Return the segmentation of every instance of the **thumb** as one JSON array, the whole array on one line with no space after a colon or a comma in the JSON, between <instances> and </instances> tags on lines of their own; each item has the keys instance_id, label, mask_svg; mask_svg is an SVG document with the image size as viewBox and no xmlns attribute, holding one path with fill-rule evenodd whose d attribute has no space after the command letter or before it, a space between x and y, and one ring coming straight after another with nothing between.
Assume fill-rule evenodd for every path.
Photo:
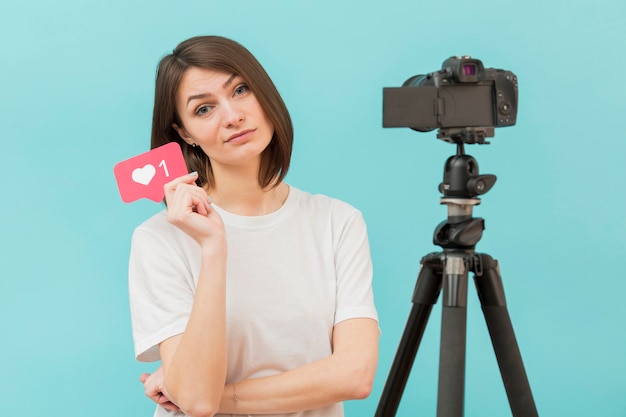
<instances>
[{"instance_id":1,"label":"thumb","mask_svg":"<svg viewBox=\"0 0 626 417\"><path fill-rule=\"evenodd\" d=\"M144 373L140 375L140 378L139 378L142 383L145 383L148 378L149 378L151 374L147 373Z\"/></svg>"}]
</instances>

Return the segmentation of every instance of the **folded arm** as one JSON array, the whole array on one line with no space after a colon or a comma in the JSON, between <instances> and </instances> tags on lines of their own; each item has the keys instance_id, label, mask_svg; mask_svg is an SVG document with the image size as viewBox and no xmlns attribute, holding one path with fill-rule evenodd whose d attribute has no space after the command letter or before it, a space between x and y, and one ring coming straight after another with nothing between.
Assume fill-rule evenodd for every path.
<instances>
[{"instance_id":1,"label":"folded arm","mask_svg":"<svg viewBox=\"0 0 626 417\"><path fill-rule=\"evenodd\" d=\"M379 330L376 320L364 318L345 320L336 326L333 333L333 354L329 357L274 376L240 381L223 388L219 413L263 414L272 413L286 413L319 408L342 401L367 398L371 391L377 365ZM163 375L157 370L145 384L147 396L161 406L167 404L166 408L176 411L177 406L168 402L173 399L162 388ZM237 400L235 402L235 388Z\"/></svg>"},{"instance_id":2,"label":"folded arm","mask_svg":"<svg viewBox=\"0 0 626 417\"><path fill-rule=\"evenodd\" d=\"M274 376L240 381L235 383L236 387L237 400L235 405L235 391L232 384L228 384L224 390L219 410L220 413L260 414L277 413L286 413L319 408L342 401L367 398L371 391L377 365L379 330L376 320L365 318L357 318L340 322L333 330L333 352L331 356Z\"/></svg>"}]
</instances>

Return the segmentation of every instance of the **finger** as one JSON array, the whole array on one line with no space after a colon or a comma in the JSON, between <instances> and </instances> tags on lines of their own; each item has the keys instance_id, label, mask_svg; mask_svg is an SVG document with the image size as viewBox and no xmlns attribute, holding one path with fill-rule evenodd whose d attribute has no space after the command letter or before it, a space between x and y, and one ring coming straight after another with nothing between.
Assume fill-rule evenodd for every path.
<instances>
[{"instance_id":1,"label":"finger","mask_svg":"<svg viewBox=\"0 0 626 417\"><path fill-rule=\"evenodd\" d=\"M173 411L180 411L180 408L168 399L162 392L158 392L158 393L147 397L151 398L150 399L158 405L168 410Z\"/></svg>"},{"instance_id":2,"label":"finger","mask_svg":"<svg viewBox=\"0 0 626 417\"><path fill-rule=\"evenodd\" d=\"M158 398L157 403L160 404L165 404L170 402L170 401L166 396L161 393Z\"/></svg>"},{"instance_id":3,"label":"finger","mask_svg":"<svg viewBox=\"0 0 626 417\"><path fill-rule=\"evenodd\" d=\"M157 404L164 408L169 409L167 410L178 411L180 407L177 406L172 402L162 393L161 393L157 401L155 401Z\"/></svg>"},{"instance_id":4,"label":"finger","mask_svg":"<svg viewBox=\"0 0 626 417\"><path fill-rule=\"evenodd\" d=\"M151 387L151 388L145 390L145 395L149 398L154 402L158 404L163 401L160 400L163 396L162 391L155 387Z\"/></svg>"},{"instance_id":5,"label":"finger","mask_svg":"<svg viewBox=\"0 0 626 417\"><path fill-rule=\"evenodd\" d=\"M198 177L198 173L194 171L194 172L184 175L173 180L169 182L164 185L164 189L166 198L174 192L175 192L178 187L182 184L195 185L195 182Z\"/></svg>"},{"instance_id":6,"label":"finger","mask_svg":"<svg viewBox=\"0 0 626 417\"><path fill-rule=\"evenodd\" d=\"M200 198L204 200L208 199L208 197L205 190L194 183L191 177L192 183L180 182L169 183L167 192L168 196L179 198L186 195L196 195Z\"/></svg>"},{"instance_id":7,"label":"finger","mask_svg":"<svg viewBox=\"0 0 626 417\"><path fill-rule=\"evenodd\" d=\"M170 411L176 411L174 412L180 411L180 408L171 402L166 402L168 403L159 404L161 407L166 409Z\"/></svg>"},{"instance_id":8,"label":"finger","mask_svg":"<svg viewBox=\"0 0 626 417\"><path fill-rule=\"evenodd\" d=\"M164 185L164 187L170 188L174 188L179 184L183 183L190 184L195 184L195 182L199 174L195 171L188 174L180 176L169 182Z\"/></svg>"},{"instance_id":9,"label":"finger","mask_svg":"<svg viewBox=\"0 0 626 417\"><path fill-rule=\"evenodd\" d=\"M159 396L162 395L163 387L160 385L154 383L155 381L148 380L144 383L145 395L151 398L156 402Z\"/></svg>"},{"instance_id":10,"label":"finger","mask_svg":"<svg viewBox=\"0 0 626 417\"><path fill-rule=\"evenodd\" d=\"M195 212L206 216L210 210L210 206L208 201L208 197L204 189L194 185L183 184L179 184L175 191L171 192L166 198L168 205L168 217L182 221L189 215Z\"/></svg>"},{"instance_id":11,"label":"finger","mask_svg":"<svg viewBox=\"0 0 626 417\"><path fill-rule=\"evenodd\" d=\"M149 378L151 374L147 373L144 373L140 375L140 378L139 378L142 383L145 383L148 378Z\"/></svg>"},{"instance_id":12,"label":"finger","mask_svg":"<svg viewBox=\"0 0 626 417\"><path fill-rule=\"evenodd\" d=\"M200 202L196 205L196 212L206 217L213 209L211 206L211 202L210 197L206 196L206 194L205 193L206 198L202 198Z\"/></svg>"}]
</instances>

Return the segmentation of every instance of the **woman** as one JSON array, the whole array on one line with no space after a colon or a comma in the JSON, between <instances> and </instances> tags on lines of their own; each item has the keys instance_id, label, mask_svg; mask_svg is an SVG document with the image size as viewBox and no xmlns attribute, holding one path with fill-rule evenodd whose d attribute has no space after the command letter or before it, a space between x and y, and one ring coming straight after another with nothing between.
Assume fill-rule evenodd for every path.
<instances>
[{"instance_id":1,"label":"woman","mask_svg":"<svg viewBox=\"0 0 626 417\"><path fill-rule=\"evenodd\" d=\"M173 141L179 142L191 173L164 186L167 209L138 226L133 235L129 272L129 286L136 358L141 361L162 361L162 366L152 375L142 375L147 395L160 405L154 416L170 415L166 408L189 416L244 415L343 416L342 401L367 397L371 391L377 360L379 331L371 287L372 269L365 224L359 211L345 203L322 195L310 195L283 182L289 166L293 134L290 116L276 88L256 59L241 45L224 37L205 36L186 40L160 62L157 74L151 148Z\"/></svg>"}]
</instances>

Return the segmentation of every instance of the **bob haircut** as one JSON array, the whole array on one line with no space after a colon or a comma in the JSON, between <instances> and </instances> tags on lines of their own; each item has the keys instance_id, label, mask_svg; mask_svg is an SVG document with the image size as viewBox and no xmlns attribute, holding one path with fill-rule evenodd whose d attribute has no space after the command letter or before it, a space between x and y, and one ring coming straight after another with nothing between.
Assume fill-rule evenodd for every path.
<instances>
[{"instance_id":1,"label":"bob haircut","mask_svg":"<svg viewBox=\"0 0 626 417\"><path fill-rule=\"evenodd\" d=\"M175 48L172 53L162 58L157 69L151 140L151 149L172 142L179 142L189 171L198 171L197 185L206 188L214 187L215 181L210 160L200 147L194 147L185 142L173 127L174 124L183 128L176 106L176 96L181 81L187 69L194 67L222 71L241 76L255 96L268 119L274 125L274 132L271 141L262 154L258 178L260 187L277 186L287 174L291 158L293 138L293 128L291 118L284 102L267 73L253 55L240 44L227 38L216 36L197 36L184 41Z\"/></svg>"}]
</instances>

